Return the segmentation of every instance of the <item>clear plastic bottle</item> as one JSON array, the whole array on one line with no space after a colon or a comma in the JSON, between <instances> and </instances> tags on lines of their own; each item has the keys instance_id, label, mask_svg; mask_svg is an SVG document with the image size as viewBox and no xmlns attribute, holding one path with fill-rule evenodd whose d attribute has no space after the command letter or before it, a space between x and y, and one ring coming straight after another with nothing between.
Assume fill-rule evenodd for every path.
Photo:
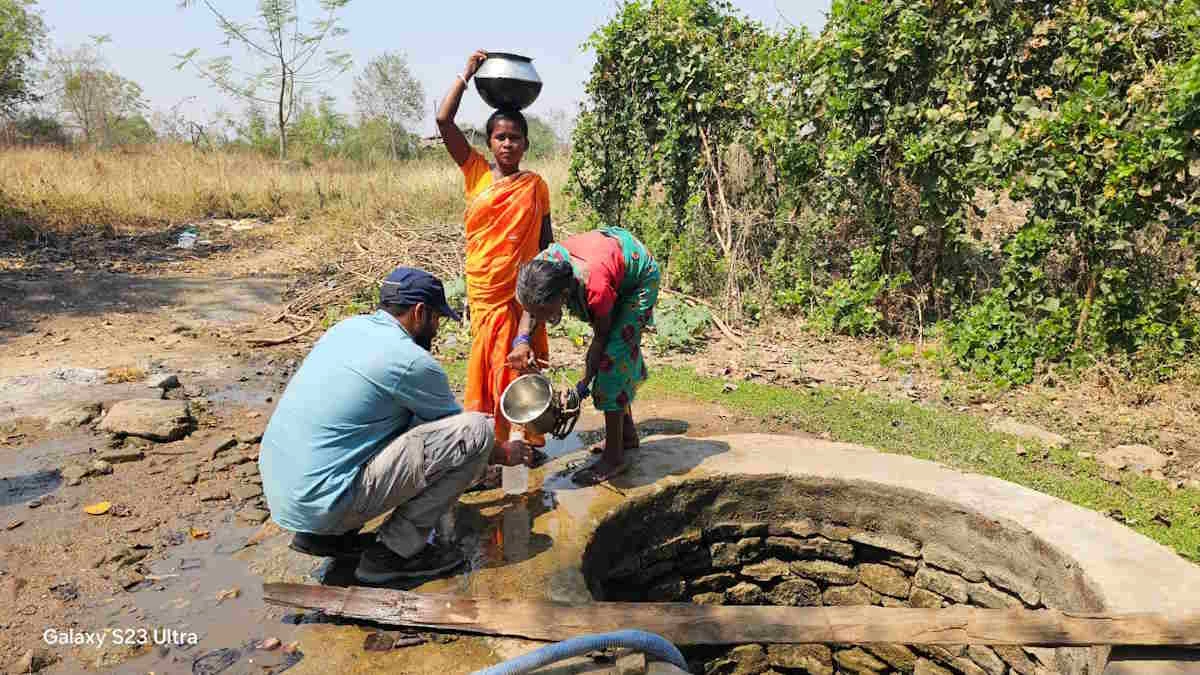
<instances>
[{"instance_id":1,"label":"clear plastic bottle","mask_svg":"<svg viewBox=\"0 0 1200 675\"><path fill-rule=\"evenodd\" d=\"M194 227L188 227L178 237L176 247L186 249L193 249L198 239L198 230Z\"/></svg>"},{"instance_id":2,"label":"clear plastic bottle","mask_svg":"<svg viewBox=\"0 0 1200 675\"><path fill-rule=\"evenodd\" d=\"M502 466L502 489L505 495L517 495L524 494L528 491L529 483L529 467L523 463L513 466ZM514 425L509 437L509 441L517 441L524 442L525 438L523 427Z\"/></svg>"}]
</instances>

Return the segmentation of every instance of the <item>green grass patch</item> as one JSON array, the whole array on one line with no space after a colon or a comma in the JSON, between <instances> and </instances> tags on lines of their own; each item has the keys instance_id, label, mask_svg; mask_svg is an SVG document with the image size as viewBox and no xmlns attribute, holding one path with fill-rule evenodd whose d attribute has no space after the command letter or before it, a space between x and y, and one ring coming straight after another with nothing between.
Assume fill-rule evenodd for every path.
<instances>
[{"instance_id":1,"label":"green grass patch","mask_svg":"<svg viewBox=\"0 0 1200 675\"><path fill-rule=\"evenodd\" d=\"M810 433L828 433L834 440L868 445L880 450L935 461L958 469L994 476L1099 512L1119 512L1129 527L1169 547L1188 559L1200 562L1200 491L1191 489L1170 490L1162 481L1123 473L1120 486L1102 480L1097 462L1078 458L1074 449L1052 450L1047 455L1036 443L1021 441L1028 451L1025 456L1017 455L1017 438L988 431L984 421L968 414L850 391L824 388L802 390L755 383L739 383L737 390L725 394L723 380L698 376L691 370L680 368L655 369L639 394L652 398L682 397L705 403L719 403L729 409Z\"/></svg>"}]
</instances>

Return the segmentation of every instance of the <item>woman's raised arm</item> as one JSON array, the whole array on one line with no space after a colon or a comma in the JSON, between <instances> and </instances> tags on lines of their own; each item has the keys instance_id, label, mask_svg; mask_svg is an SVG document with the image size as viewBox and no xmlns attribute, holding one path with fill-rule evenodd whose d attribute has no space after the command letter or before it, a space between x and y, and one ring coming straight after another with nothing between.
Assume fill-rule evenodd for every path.
<instances>
[{"instance_id":1,"label":"woman's raised arm","mask_svg":"<svg viewBox=\"0 0 1200 675\"><path fill-rule=\"evenodd\" d=\"M456 78L454 83L444 99L437 114L436 120L439 131L447 150L456 163L461 167L471 155L469 143L454 121L469 79L474 76L479 67L487 58L487 54L482 50L478 50L469 57L464 73Z\"/></svg>"}]
</instances>

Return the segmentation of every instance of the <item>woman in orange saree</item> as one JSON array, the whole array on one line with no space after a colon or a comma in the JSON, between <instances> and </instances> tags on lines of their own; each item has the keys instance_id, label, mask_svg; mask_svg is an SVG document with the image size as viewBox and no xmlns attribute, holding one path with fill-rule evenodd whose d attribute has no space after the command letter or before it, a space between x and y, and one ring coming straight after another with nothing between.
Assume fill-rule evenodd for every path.
<instances>
[{"instance_id":1,"label":"woman in orange saree","mask_svg":"<svg viewBox=\"0 0 1200 675\"><path fill-rule=\"evenodd\" d=\"M520 169L520 162L528 147L528 124L520 112L498 110L486 121L487 142L495 160L492 165L470 145L454 121L466 84L488 55L479 50L470 57L465 72L457 78L438 113L437 121L446 149L464 173L467 207L465 212L467 304L470 317L472 344L468 365L464 408L494 415L497 444L509 440L510 425L499 412L499 398L506 387L522 373L507 367L507 357L517 340L528 341L536 359L545 362L549 353L544 325L529 336L518 336L522 310L515 297L518 269L553 241L548 187L540 175ZM544 437L526 431L525 443L536 448L544 446Z\"/></svg>"}]
</instances>

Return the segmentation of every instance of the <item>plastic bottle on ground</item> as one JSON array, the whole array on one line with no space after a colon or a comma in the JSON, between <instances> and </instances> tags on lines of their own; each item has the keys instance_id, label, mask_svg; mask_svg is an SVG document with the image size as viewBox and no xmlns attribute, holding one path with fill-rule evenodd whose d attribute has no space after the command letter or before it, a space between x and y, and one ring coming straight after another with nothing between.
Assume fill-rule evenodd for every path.
<instances>
[{"instance_id":1,"label":"plastic bottle on ground","mask_svg":"<svg viewBox=\"0 0 1200 675\"><path fill-rule=\"evenodd\" d=\"M198 231L193 227L189 227L177 237L176 247L186 249L193 249L198 239Z\"/></svg>"},{"instance_id":2,"label":"plastic bottle on ground","mask_svg":"<svg viewBox=\"0 0 1200 675\"><path fill-rule=\"evenodd\" d=\"M515 466L502 466L502 489L504 494L511 495L525 494L528 490L529 478L529 467L522 463ZM509 437L509 441L519 441L524 442L525 438L523 428L514 425Z\"/></svg>"}]
</instances>

